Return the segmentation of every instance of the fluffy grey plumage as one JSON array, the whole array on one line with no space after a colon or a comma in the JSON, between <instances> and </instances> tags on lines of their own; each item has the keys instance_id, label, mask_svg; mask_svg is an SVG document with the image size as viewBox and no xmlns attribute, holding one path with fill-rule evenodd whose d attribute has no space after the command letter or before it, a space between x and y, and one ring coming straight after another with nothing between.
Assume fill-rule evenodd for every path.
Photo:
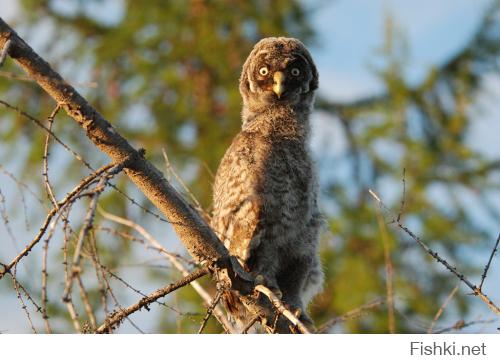
<instances>
[{"instance_id":1,"label":"fluffy grey plumage","mask_svg":"<svg viewBox=\"0 0 500 364\"><path fill-rule=\"evenodd\" d=\"M214 188L214 206L212 226L232 255L236 256L245 269L282 297L283 301L292 310L299 312L304 323L312 323L306 312L307 303L321 290L323 277L318 254L318 236L321 220L317 205L317 187L316 176L308 145L310 130L309 117L318 83L318 74L310 54L301 42L294 38L265 38L257 43L243 66L239 88L243 99L242 130L235 138L223 158L216 174ZM225 296L226 305L232 316L243 323L250 318L245 306L234 291ZM284 332L288 330L286 320L279 320L278 331ZM270 310L268 321L272 320L273 314Z\"/></svg>"}]
</instances>

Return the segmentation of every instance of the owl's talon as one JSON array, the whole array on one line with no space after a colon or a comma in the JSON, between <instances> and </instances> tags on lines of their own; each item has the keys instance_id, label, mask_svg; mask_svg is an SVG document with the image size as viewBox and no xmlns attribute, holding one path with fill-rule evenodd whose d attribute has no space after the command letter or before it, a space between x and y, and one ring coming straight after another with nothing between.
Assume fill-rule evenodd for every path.
<instances>
[{"instance_id":1,"label":"owl's talon","mask_svg":"<svg viewBox=\"0 0 500 364\"><path fill-rule=\"evenodd\" d=\"M302 313L302 312L301 308L297 308L294 312L294 316L297 318L301 318L300 317Z\"/></svg>"},{"instance_id":2,"label":"owl's talon","mask_svg":"<svg viewBox=\"0 0 500 364\"><path fill-rule=\"evenodd\" d=\"M271 289L274 294L275 294L277 298L281 300L283 296L283 295L280 289L276 288L272 289Z\"/></svg>"},{"instance_id":3,"label":"owl's talon","mask_svg":"<svg viewBox=\"0 0 500 364\"><path fill-rule=\"evenodd\" d=\"M258 285L264 285L265 283L265 279L263 275L260 274L255 277L255 284Z\"/></svg>"}]
</instances>

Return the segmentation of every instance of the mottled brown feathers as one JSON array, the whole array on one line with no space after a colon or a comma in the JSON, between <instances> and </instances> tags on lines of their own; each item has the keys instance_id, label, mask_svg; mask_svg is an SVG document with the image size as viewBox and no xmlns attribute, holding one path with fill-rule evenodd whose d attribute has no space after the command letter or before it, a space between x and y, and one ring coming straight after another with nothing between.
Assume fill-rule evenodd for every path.
<instances>
[{"instance_id":1,"label":"mottled brown feathers","mask_svg":"<svg viewBox=\"0 0 500 364\"><path fill-rule=\"evenodd\" d=\"M240 82L240 91L243 97L242 130L235 138L223 157L217 172L214 185L214 210L211 225L232 255L236 256L245 269L275 292L283 295L283 301L291 310L301 310L301 319L310 324L306 309L311 298L321 290L323 277L318 254L318 237L321 221L317 205L317 185L315 168L311 158L308 144L310 127L309 116L318 82L317 70L309 53L300 41L290 38L266 38L257 43L243 66ZM231 316L243 325L251 318L237 292L230 292L225 295L224 301ZM278 331L287 332L287 320L278 320ZM275 316L269 305L268 322ZM281 82L279 90L284 92L277 94L276 82Z\"/></svg>"}]
</instances>

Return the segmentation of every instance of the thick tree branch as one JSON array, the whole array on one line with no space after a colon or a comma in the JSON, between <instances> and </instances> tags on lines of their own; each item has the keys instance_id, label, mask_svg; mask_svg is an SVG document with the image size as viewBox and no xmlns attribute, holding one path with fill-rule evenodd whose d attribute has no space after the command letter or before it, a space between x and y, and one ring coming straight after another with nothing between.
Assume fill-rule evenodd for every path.
<instances>
[{"instance_id":1,"label":"thick tree branch","mask_svg":"<svg viewBox=\"0 0 500 364\"><path fill-rule=\"evenodd\" d=\"M133 148L112 126L105 118L101 115L70 85L39 56L0 18L0 49L10 40L8 53L22 69L44 89L85 131L88 137L100 150L108 155L116 165L128 160L125 172L129 177L145 195L170 221L190 254L199 261L215 262L228 257L227 251L214 233L198 214L167 182L159 170L150 163L145 160L141 152Z\"/></svg>"}]
</instances>

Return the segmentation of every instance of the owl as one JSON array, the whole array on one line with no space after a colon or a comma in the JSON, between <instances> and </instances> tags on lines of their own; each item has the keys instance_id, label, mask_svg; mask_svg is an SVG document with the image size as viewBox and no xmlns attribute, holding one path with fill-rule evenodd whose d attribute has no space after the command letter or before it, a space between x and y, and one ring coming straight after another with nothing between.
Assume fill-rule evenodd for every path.
<instances>
[{"instance_id":1,"label":"owl","mask_svg":"<svg viewBox=\"0 0 500 364\"><path fill-rule=\"evenodd\" d=\"M217 170L214 185L214 205L211 226L229 251L254 278L257 284L264 284L282 298L283 303L307 325L313 324L306 310L308 302L322 289L323 277L318 251L318 236L322 221L317 202L317 179L308 143L310 135L309 117L314 101L314 92L318 86L318 74L310 53L299 40L285 37L264 38L255 45L243 66L239 84L239 90L243 99L242 128L226 152ZM231 317L243 326L252 318L241 297L234 291L229 291L224 297L225 304ZM286 319L275 320L278 332L289 332ZM268 322L272 322L274 313L269 304Z\"/></svg>"}]
</instances>

